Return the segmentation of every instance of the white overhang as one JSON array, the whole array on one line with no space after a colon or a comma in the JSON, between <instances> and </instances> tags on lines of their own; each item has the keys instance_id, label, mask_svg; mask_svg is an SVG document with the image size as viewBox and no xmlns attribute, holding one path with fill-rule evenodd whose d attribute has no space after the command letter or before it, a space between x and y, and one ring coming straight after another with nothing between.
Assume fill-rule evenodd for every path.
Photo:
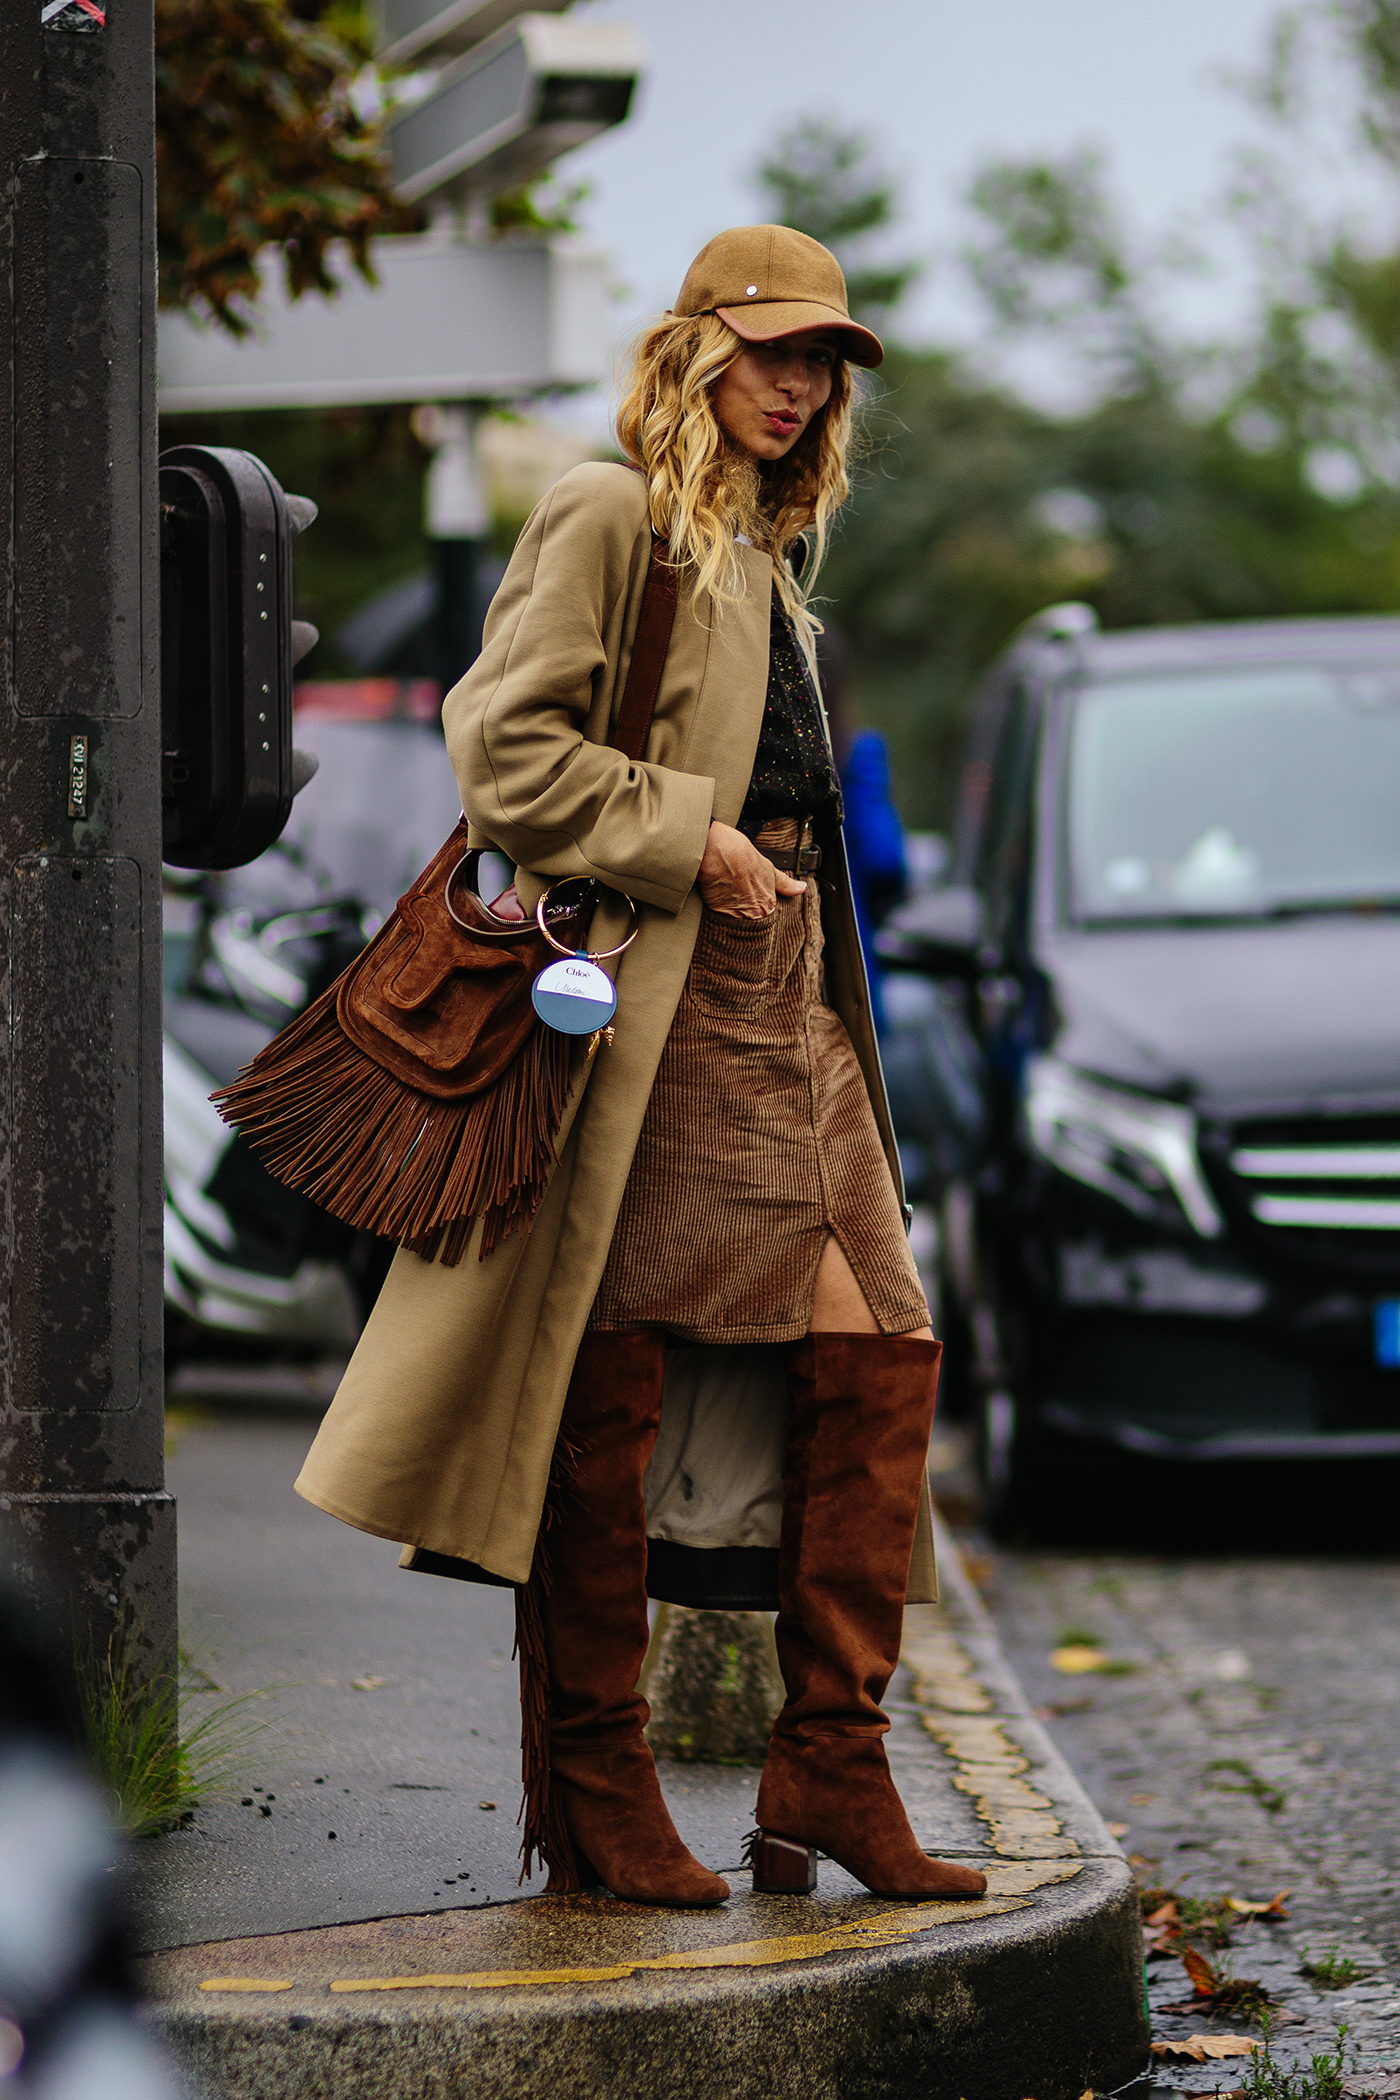
<instances>
[{"instance_id":1,"label":"white overhang","mask_svg":"<svg viewBox=\"0 0 1400 2100\"><path fill-rule=\"evenodd\" d=\"M613 330L607 256L575 235L546 241L506 239L477 244L429 234L386 237L371 245L378 286L365 285L345 252L332 258L344 288L335 298L287 296L279 250L264 252L264 292L252 314L254 333L240 342L219 327L178 312L161 313L159 345L160 407L165 412L410 402L508 399L589 386L608 377Z\"/></svg>"}]
</instances>

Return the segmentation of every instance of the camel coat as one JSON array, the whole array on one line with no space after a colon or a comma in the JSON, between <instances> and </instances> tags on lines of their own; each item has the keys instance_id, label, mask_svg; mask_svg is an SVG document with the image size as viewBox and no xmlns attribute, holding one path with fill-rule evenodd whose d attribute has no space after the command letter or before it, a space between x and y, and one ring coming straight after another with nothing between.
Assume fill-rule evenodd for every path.
<instances>
[{"instance_id":1,"label":"camel coat","mask_svg":"<svg viewBox=\"0 0 1400 2100\"><path fill-rule=\"evenodd\" d=\"M747 595L717 617L684 580L645 759L633 763L607 742L623 690L651 551L643 478L616 464L576 467L549 491L526 525L487 619L481 656L443 703L443 728L475 844L493 844L518 865L517 889L528 909L551 879L588 875L639 905L641 933L615 967L619 996L615 1042L580 1067L559 1140L559 1161L528 1237L510 1237L481 1262L476 1239L455 1268L400 1251L296 1485L303 1497L356 1527L426 1552L473 1564L490 1580L527 1581L564 1397L606 1255L656 1068L687 973L703 907L695 882L711 821L736 822L749 784L766 699L772 566L767 554L742 546ZM865 1074L896 1187L903 1201L845 861L822 871L828 996L847 1026ZM606 898L596 912L589 941L601 950L625 934L626 908ZM930 1595L933 1560L923 1524L909 1594Z\"/></svg>"}]
</instances>

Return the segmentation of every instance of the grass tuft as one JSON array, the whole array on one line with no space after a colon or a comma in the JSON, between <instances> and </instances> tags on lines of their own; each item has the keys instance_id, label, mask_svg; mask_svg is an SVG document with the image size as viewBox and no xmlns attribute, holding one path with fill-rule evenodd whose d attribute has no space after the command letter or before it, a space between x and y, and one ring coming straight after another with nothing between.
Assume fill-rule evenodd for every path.
<instances>
[{"instance_id":1,"label":"grass tuft","mask_svg":"<svg viewBox=\"0 0 1400 2100\"><path fill-rule=\"evenodd\" d=\"M1270 2028L1266 2020L1263 2047L1249 2062L1245 2084L1236 2090L1240 2100L1345 2100L1345 2042L1347 2031L1345 2025L1338 2027L1336 2055L1314 2053L1309 2064L1290 2071L1274 2061Z\"/></svg>"},{"instance_id":2,"label":"grass tuft","mask_svg":"<svg viewBox=\"0 0 1400 2100\"><path fill-rule=\"evenodd\" d=\"M80 1713L88 1757L108 1796L115 1823L130 1836L148 1836L187 1825L200 1802L239 1791L248 1752L268 1724L248 1717L247 1708L263 1694L255 1692L229 1697L202 1711L190 1725L186 1701L210 1688L211 1680L182 1652L180 1673L147 1673L138 1627L125 1618L112 1634L104 1652L92 1651L77 1671Z\"/></svg>"},{"instance_id":3,"label":"grass tuft","mask_svg":"<svg viewBox=\"0 0 1400 2100\"><path fill-rule=\"evenodd\" d=\"M1360 1972L1358 1965L1352 1958L1341 1955L1335 1946L1328 1954L1303 1961L1300 1972L1316 1988L1334 1990L1346 1988L1355 1980Z\"/></svg>"},{"instance_id":4,"label":"grass tuft","mask_svg":"<svg viewBox=\"0 0 1400 2100\"><path fill-rule=\"evenodd\" d=\"M1270 1814L1279 1814L1287 1807L1287 1797L1281 1790L1262 1778L1241 1758L1216 1758L1206 1768L1206 1784L1216 1790L1250 1795ZM1213 1776L1218 1774L1239 1775L1235 1779Z\"/></svg>"}]
</instances>

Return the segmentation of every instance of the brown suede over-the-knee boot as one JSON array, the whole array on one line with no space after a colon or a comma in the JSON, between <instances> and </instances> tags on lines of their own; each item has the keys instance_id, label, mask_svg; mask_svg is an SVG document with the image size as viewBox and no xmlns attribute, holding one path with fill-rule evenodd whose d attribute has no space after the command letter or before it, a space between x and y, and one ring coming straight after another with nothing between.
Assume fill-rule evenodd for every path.
<instances>
[{"instance_id":1,"label":"brown suede over-the-knee boot","mask_svg":"<svg viewBox=\"0 0 1400 2100\"><path fill-rule=\"evenodd\" d=\"M664 1373L664 1342L659 1334L594 1332L583 1337L565 1403L550 1495L531 1583L516 1594L525 1748L525 1873L536 1849L550 1869L549 1891L568 1892L599 1881L620 1899L667 1905L716 1905L731 1893L726 1883L695 1860L674 1829L643 1732L650 1710L636 1688L648 1641L645 1514L641 1481L659 1429Z\"/></svg>"},{"instance_id":2,"label":"brown suede over-the-knee boot","mask_svg":"<svg viewBox=\"0 0 1400 2100\"><path fill-rule=\"evenodd\" d=\"M899 1659L904 1603L933 1416L941 1345L895 1337L814 1332L798 1343L789 1375L793 1406L785 1463L776 1639L788 1698L775 1724L758 1796L755 1888L814 1886L815 1850L824 1851L879 1895L978 1896L987 1887L983 1874L932 1858L919 1847L891 1776L882 1739L889 1725L880 1704Z\"/></svg>"}]
</instances>

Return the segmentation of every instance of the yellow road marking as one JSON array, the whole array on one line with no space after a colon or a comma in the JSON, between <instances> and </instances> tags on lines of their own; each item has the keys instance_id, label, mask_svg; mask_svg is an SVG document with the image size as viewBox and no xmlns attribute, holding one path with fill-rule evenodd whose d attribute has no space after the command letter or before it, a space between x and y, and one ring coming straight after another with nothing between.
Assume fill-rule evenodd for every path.
<instances>
[{"instance_id":1,"label":"yellow road marking","mask_svg":"<svg viewBox=\"0 0 1400 2100\"><path fill-rule=\"evenodd\" d=\"M251 1978L210 1978L201 1982L199 1988L206 1992L228 1992L251 1993L278 1992L291 1989L291 1980Z\"/></svg>"},{"instance_id":2,"label":"yellow road marking","mask_svg":"<svg viewBox=\"0 0 1400 2100\"><path fill-rule=\"evenodd\" d=\"M335 1980L329 1986L334 1993L420 1989L477 1989L565 1983L586 1984L619 1980L641 1971L667 1972L779 1965L842 1952L859 1952L899 1945L943 1923L967 1924L1028 1906L1025 1899L1006 1897L955 1902L936 1902L806 1934L799 1934L670 1953L664 1956L630 1958L610 1965L542 1970L489 1970L464 1973Z\"/></svg>"},{"instance_id":3,"label":"yellow road marking","mask_svg":"<svg viewBox=\"0 0 1400 2100\"><path fill-rule=\"evenodd\" d=\"M941 1924L970 1924L1028 1906L1027 1895L1033 1888L1074 1877L1082 1864L1037 1865L1079 1854L1077 1844L1065 1837L1051 1802L1022 1777L1030 1762L991 1711L993 1701L978 1681L967 1653L948 1631L928 1629L907 1644L905 1658L913 1670L923 1726L951 1759L957 1790L974 1797L977 1815L989 1825L995 1851L1019 1856L1019 1864L990 1868L993 1888L987 1897L959 1902L938 1902L883 1913L819 1931L621 1960L607 1965L333 1980L328 1987L334 1993L398 1990L489 1989L553 1984L599 1984L643 1973L772 1966L900 1945ZM200 1984L203 1991L267 1992L292 1988L290 1981L252 1978L211 1978Z\"/></svg>"}]
</instances>

